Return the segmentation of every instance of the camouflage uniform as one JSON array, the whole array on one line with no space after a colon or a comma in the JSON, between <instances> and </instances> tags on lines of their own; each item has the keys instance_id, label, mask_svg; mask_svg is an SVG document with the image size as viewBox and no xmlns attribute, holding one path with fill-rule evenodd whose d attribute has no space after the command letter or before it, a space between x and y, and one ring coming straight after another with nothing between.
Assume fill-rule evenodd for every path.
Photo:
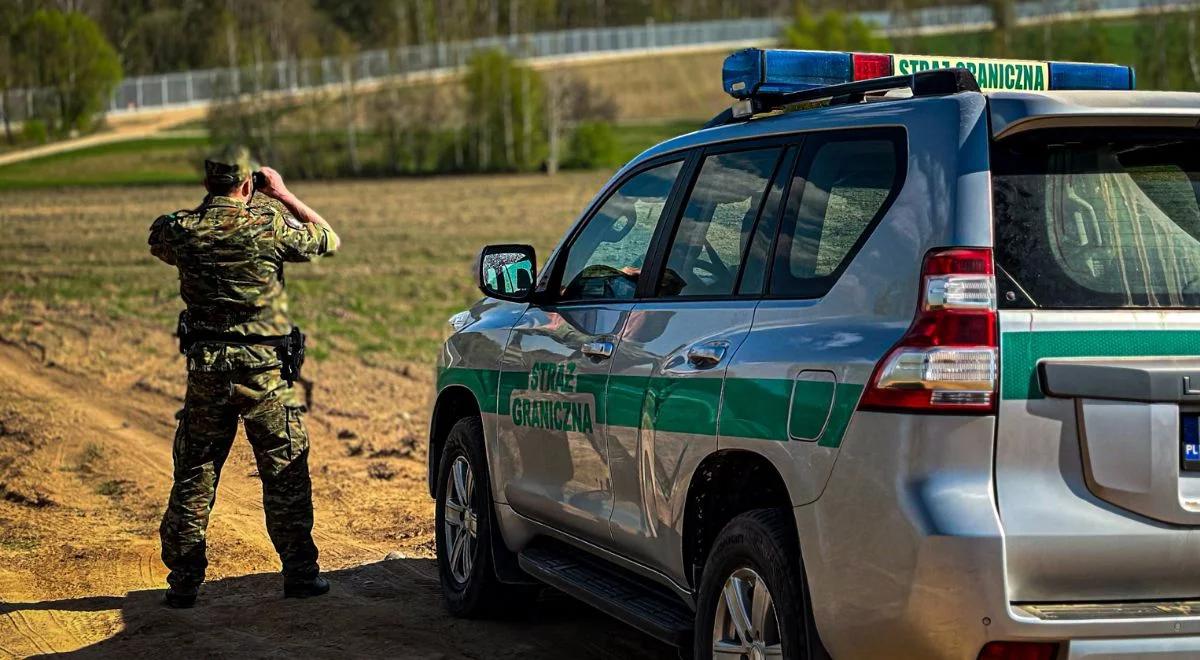
<instances>
[{"instance_id":1,"label":"camouflage uniform","mask_svg":"<svg viewBox=\"0 0 1200 660\"><path fill-rule=\"evenodd\" d=\"M187 352L187 393L174 440L174 485L160 529L163 561L170 570L168 582L174 587L200 584L207 567L205 535L221 471L242 418L259 469L268 531L287 577L303 579L318 574L317 551L311 536L313 521L310 480L307 463L309 445L301 406L293 390L282 381L274 347L200 340ZM249 205L228 197L214 196L198 209L161 216L151 226L149 242L153 256L178 268L181 292L192 327L217 335L285 335L291 330L284 287L283 262L305 262L336 251L340 241L334 232L318 225L302 224L271 205Z\"/></svg>"}]
</instances>

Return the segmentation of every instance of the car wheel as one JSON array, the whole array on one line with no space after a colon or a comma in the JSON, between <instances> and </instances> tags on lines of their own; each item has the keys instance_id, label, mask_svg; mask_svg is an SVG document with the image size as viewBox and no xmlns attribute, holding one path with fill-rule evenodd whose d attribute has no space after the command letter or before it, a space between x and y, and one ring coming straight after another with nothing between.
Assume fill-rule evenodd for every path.
<instances>
[{"instance_id":1,"label":"car wheel","mask_svg":"<svg viewBox=\"0 0 1200 660\"><path fill-rule=\"evenodd\" d=\"M800 554L786 509L760 509L741 514L728 523L715 540L702 574L694 642L695 657L723 660L762 660L768 658L811 660L817 657L813 649L819 647L808 602Z\"/></svg>"},{"instance_id":2,"label":"car wheel","mask_svg":"<svg viewBox=\"0 0 1200 660\"><path fill-rule=\"evenodd\" d=\"M495 613L506 599L525 597L529 589L516 585L505 585L499 581L494 570L492 553L493 509L481 421L476 418L467 418L457 422L448 434L440 461L436 495L435 531L437 559L441 584L447 608L453 616L471 618Z\"/></svg>"}]
</instances>

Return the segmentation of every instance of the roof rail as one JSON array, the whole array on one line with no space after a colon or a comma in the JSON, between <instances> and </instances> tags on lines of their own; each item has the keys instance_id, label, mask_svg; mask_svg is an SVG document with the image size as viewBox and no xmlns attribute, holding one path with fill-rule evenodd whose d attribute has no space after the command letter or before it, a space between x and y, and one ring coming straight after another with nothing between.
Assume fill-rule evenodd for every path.
<instances>
[{"instance_id":1,"label":"roof rail","mask_svg":"<svg viewBox=\"0 0 1200 660\"><path fill-rule=\"evenodd\" d=\"M980 87L974 75L964 68L947 68L919 72L909 75L875 78L780 94L760 95L740 100L716 116L702 127L706 129L751 119L756 115L767 113L791 105L812 101L829 100L829 105L844 105L861 103L868 93L884 92L899 89L910 89L913 97L924 97L946 95L967 91L980 92Z\"/></svg>"}]
</instances>

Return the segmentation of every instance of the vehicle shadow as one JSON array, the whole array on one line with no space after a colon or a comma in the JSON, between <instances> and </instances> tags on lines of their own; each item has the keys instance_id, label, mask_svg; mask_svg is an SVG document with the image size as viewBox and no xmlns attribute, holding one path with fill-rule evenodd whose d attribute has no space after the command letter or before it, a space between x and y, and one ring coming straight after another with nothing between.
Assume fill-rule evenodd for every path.
<instances>
[{"instance_id":1,"label":"vehicle shadow","mask_svg":"<svg viewBox=\"0 0 1200 660\"><path fill-rule=\"evenodd\" d=\"M283 600L280 575L258 574L224 579L206 584L195 609L175 610L162 606L162 589L135 591L122 596L96 596L27 603L0 603L0 617L12 613L43 611L55 619L70 621L69 613L119 610L124 627L111 637L70 652L38 657L100 658L105 657L215 657L236 655L244 657L556 658L578 660L606 658L676 658L676 651L562 594L547 590L536 602L521 611L507 612L501 620L470 621L451 618L444 611L434 561L426 559L391 559L327 573L334 587L327 596L305 600Z\"/></svg>"}]
</instances>

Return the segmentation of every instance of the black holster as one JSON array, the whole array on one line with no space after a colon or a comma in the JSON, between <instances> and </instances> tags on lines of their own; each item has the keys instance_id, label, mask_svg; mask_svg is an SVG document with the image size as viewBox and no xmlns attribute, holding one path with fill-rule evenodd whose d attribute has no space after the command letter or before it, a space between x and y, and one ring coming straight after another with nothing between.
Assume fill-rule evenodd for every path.
<instances>
[{"instance_id":1,"label":"black holster","mask_svg":"<svg viewBox=\"0 0 1200 660\"><path fill-rule=\"evenodd\" d=\"M281 363L281 378L290 385L300 379L301 370L305 359L305 351L306 337L298 326L293 326L291 332L283 338L275 347L277 355Z\"/></svg>"},{"instance_id":2,"label":"black holster","mask_svg":"<svg viewBox=\"0 0 1200 660\"><path fill-rule=\"evenodd\" d=\"M177 322L176 334L179 344L179 349L181 354L186 355L194 342L192 335L192 328L188 319L187 310L182 310L179 315Z\"/></svg>"}]
</instances>

